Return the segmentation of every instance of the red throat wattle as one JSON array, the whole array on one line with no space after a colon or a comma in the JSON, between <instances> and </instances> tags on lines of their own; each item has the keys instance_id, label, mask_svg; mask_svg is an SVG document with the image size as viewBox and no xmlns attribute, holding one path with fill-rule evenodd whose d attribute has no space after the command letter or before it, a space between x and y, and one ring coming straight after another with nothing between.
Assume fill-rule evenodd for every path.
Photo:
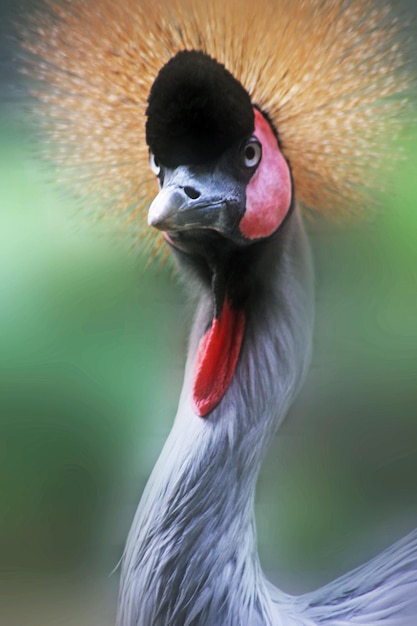
<instances>
[{"instance_id":1,"label":"red throat wattle","mask_svg":"<svg viewBox=\"0 0 417 626\"><path fill-rule=\"evenodd\" d=\"M196 413L201 417L205 416L216 407L223 397L231 383L239 356L245 328L245 316L244 311L233 307L226 296L219 316L213 319L211 326L200 340L195 368L195 374L193 386L193 402Z\"/></svg>"}]
</instances>

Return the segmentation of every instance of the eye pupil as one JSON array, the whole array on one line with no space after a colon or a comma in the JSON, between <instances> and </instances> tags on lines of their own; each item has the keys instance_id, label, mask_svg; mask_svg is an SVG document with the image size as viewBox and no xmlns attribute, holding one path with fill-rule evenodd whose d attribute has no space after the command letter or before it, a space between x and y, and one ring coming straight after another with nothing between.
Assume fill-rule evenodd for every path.
<instances>
[{"instance_id":1,"label":"eye pupil","mask_svg":"<svg viewBox=\"0 0 417 626\"><path fill-rule=\"evenodd\" d=\"M245 155L248 160L251 160L255 158L256 153L254 147L250 145L251 146L247 146L245 151Z\"/></svg>"},{"instance_id":2,"label":"eye pupil","mask_svg":"<svg viewBox=\"0 0 417 626\"><path fill-rule=\"evenodd\" d=\"M251 137L248 141L242 148L241 157L243 161L244 166L251 169L255 168L259 163L262 157L262 147L260 143L256 137Z\"/></svg>"}]
</instances>

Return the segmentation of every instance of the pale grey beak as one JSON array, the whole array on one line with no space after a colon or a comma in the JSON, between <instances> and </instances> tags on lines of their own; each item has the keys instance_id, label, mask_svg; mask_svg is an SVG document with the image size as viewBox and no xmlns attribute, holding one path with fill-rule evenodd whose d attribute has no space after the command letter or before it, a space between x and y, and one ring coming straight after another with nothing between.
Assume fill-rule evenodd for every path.
<instances>
[{"instance_id":1,"label":"pale grey beak","mask_svg":"<svg viewBox=\"0 0 417 626\"><path fill-rule=\"evenodd\" d=\"M162 231L178 231L196 229L211 229L228 235L237 227L245 209L245 187L228 175L219 171L205 171L202 167L196 168L190 168L186 166L180 166L174 170L165 170L164 179L161 190L153 201L149 209L148 218L148 224Z\"/></svg>"}]
</instances>

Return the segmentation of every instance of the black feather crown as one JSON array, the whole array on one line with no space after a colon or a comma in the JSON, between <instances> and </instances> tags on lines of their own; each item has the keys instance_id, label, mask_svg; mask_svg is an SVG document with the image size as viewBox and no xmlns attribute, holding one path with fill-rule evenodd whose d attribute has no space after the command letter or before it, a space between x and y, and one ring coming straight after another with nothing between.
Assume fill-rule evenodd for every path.
<instances>
[{"instance_id":1,"label":"black feather crown","mask_svg":"<svg viewBox=\"0 0 417 626\"><path fill-rule=\"evenodd\" d=\"M254 129L254 115L249 94L224 66L202 52L196 51L181 51L172 58L160 71L151 89L148 101L146 129L146 140L153 153L165 166L174 167L187 162L197 164L216 158L235 142L251 135Z\"/></svg>"}]
</instances>

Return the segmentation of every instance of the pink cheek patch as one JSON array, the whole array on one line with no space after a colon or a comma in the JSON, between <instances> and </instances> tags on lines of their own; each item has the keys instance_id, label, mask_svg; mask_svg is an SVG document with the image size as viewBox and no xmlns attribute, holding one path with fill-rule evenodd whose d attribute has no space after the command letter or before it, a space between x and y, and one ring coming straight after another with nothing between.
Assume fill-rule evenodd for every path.
<instances>
[{"instance_id":1,"label":"pink cheek patch","mask_svg":"<svg viewBox=\"0 0 417 626\"><path fill-rule=\"evenodd\" d=\"M262 159L257 169L246 188L246 211L240 223L240 231L247 239L255 239L267 237L276 231L284 219L291 205L292 190L290 173L288 165L279 149L277 140L268 122L258 110L254 108L255 122L255 136L262 145Z\"/></svg>"}]
</instances>

